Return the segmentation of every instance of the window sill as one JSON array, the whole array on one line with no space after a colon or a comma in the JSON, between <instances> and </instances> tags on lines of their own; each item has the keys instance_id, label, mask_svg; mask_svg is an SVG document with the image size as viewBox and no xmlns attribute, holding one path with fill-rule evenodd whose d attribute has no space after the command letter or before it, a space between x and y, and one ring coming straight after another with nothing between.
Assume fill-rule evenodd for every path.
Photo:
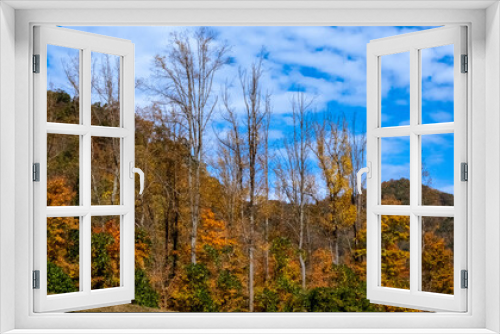
<instances>
[{"instance_id":1,"label":"window sill","mask_svg":"<svg viewBox=\"0 0 500 334\"><path fill-rule=\"evenodd\" d=\"M235 334L239 333L244 334L301 334L303 333L312 334L377 334L381 333L388 334L479 334L496 333L487 329L481 329L476 329L292 329L213 329L208 329L204 330L198 329L138 329L122 330L116 329L100 330L96 329L92 330L74 329L58 329L54 330L46 329L42 330L32 329L12 330L5 333L6 334L99 334L177 334Z\"/></svg>"}]
</instances>

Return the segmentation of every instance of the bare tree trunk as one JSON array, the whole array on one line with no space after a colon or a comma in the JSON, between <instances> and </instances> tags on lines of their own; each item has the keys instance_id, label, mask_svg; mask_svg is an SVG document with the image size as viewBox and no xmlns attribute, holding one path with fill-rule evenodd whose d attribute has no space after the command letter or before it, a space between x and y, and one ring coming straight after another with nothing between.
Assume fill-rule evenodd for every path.
<instances>
[{"instance_id":1,"label":"bare tree trunk","mask_svg":"<svg viewBox=\"0 0 500 334\"><path fill-rule=\"evenodd\" d=\"M114 174L113 181L113 188L111 197L111 201L112 205L120 204L118 203L117 202L118 189L119 181L119 170L118 168Z\"/></svg>"},{"instance_id":2,"label":"bare tree trunk","mask_svg":"<svg viewBox=\"0 0 500 334\"><path fill-rule=\"evenodd\" d=\"M336 226L335 229L333 233L334 237L335 256L335 259L334 264L337 265L338 265L340 261L339 260L339 249L338 234L338 230Z\"/></svg>"},{"instance_id":3,"label":"bare tree trunk","mask_svg":"<svg viewBox=\"0 0 500 334\"><path fill-rule=\"evenodd\" d=\"M212 114L217 103L217 96L212 93L213 80L216 73L228 62L227 53L229 49L227 44L217 42L215 32L208 28L202 27L192 32L174 33L164 56L155 55L155 65L158 75L154 76L157 81L148 85L149 89L165 99L163 103L169 104L180 111L184 117L185 126L188 130L187 145L191 156L187 163L188 169L189 204L191 219L191 263L196 264L197 231L200 217L200 177L204 153L204 137L206 126L210 122Z\"/></svg>"},{"instance_id":4,"label":"bare tree trunk","mask_svg":"<svg viewBox=\"0 0 500 334\"><path fill-rule=\"evenodd\" d=\"M301 277L302 287L305 291L306 287L306 266L304 257L303 240L304 236L303 225L303 221L301 224L300 238L299 249L299 259L301 270ZM302 217L301 220L303 220Z\"/></svg>"},{"instance_id":5,"label":"bare tree trunk","mask_svg":"<svg viewBox=\"0 0 500 334\"><path fill-rule=\"evenodd\" d=\"M313 101L307 98L304 93L300 92L294 96L292 103L292 111L293 129L291 134L291 138L285 139L284 143L286 154L277 170L281 186L290 202L296 211L297 215L294 220L298 237L298 248L302 288L306 289L307 284L306 279L305 236L306 222L305 212L306 198L312 186L310 179L310 169L308 164L311 138L310 108Z\"/></svg>"},{"instance_id":6,"label":"bare tree trunk","mask_svg":"<svg viewBox=\"0 0 500 334\"><path fill-rule=\"evenodd\" d=\"M269 219L270 218L266 217L265 222L265 242L266 244L264 258L265 256L265 279L267 282L270 278L269 273Z\"/></svg>"}]
</instances>

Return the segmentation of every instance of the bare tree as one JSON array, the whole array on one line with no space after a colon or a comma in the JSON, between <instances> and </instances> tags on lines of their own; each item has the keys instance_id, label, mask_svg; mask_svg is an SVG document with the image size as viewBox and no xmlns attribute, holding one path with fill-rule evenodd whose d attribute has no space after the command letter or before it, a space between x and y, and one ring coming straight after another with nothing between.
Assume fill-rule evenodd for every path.
<instances>
[{"instance_id":1,"label":"bare tree","mask_svg":"<svg viewBox=\"0 0 500 334\"><path fill-rule=\"evenodd\" d=\"M262 134L263 144L263 150L264 150L262 158L263 173L264 193L264 199L265 203L264 216L265 221L264 226L264 231L265 245L264 256L265 280L268 281L270 277L269 274L269 217L271 209L269 205L269 165L270 161L269 156L269 131L271 111L271 101L268 95L265 102L266 116L264 122Z\"/></svg>"},{"instance_id":2,"label":"bare tree","mask_svg":"<svg viewBox=\"0 0 500 334\"><path fill-rule=\"evenodd\" d=\"M356 114L354 114L351 119L351 130L348 132L349 136L350 153L351 157L352 169L349 178L350 187L352 192L352 204L356 205L356 220L353 226L354 246L357 250L359 246L358 241L358 231L361 227L362 221L362 199L361 194L358 194L357 187L357 171L364 167L366 147L366 131L357 132ZM361 260L356 257L355 260Z\"/></svg>"},{"instance_id":3,"label":"bare tree","mask_svg":"<svg viewBox=\"0 0 500 334\"><path fill-rule=\"evenodd\" d=\"M188 179L189 199L191 222L191 263L196 264L197 231L200 217L200 180L204 150L204 137L206 129L217 103L217 95L212 90L215 75L228 61L227 55L229 48L227 44L217 41L214 31L202 26L193 32L172 33L171 43L167 47L165 55L156 55L154 65L156 71L155 78L157 82L149 87L167 103L171 105L182 114L187 130L187 141L191 157L188 163L189 168Z\"/></svg>"},{"instance_id":4,"label":"bare tree","mask_svg":"<svg viewBox=\"0 0 500 334\"><path fill-rule=\"evenodd\" d=\"M292 110L292 122L293 124L292 135L284 140L284 148L285 152L279 162L276 173L280 181L282 190L285 194L288 200L296 210L296 216L298 228L298 237L299 259L301 270L301 276L302 288L306 289L306 264L305 249L304 245L305 241L306 208L307 198L311 192L312 184L310 161L309 157L311 150L312 129L311 124L311 113L310 109L314 100L307 97L305 93L301 92L297 92L293 97L291 102Z\"/></svg>"},{"instance_id":5,"label":"bare tree","mask_svg":"<svg viewBox=\"0 0 500 334\"><path fill-rule=\"evenodd\" d=\"M244 71L240 70L239 76L246 110L247 141L248 155L248 167L249 201L248 205L249 215L249 228L250 228L248 241L249 263L249 311L254 312L254 299L255 253L255 233L257 182L257 176L258 162L257 160L259 148L262 141L260 137L263 123L268 109L262 107L262 99L260 82L262 75L262 56L259 61L251 65L251 70L249 75Z\"/></svg>"},{"instance_id":6,"label":"bare tree","mask_svg":"<svg viewBox=\"0 0 500 334\"><path fill-rule=\"evenodd\" d=\"M120 62L119 57L106 54L99 54L99 56L93 58L91 74L91 92L92 96L91 117L91 122L93 125L106 126L120 126L120 91L119 87L120 77ZM110 204L119 204L120 191L119 187L120 183L120 140L117 138L102 138L94 137L92 143L92 151L93 157L98 146L102 147L105 151L103 155L106 159L106 164L94 165L98 168L105 169L105 174L112 174L113 181ZM101 204L107 204L101 202L100 194L103 190L98 188L104 184L103 179L99 179L99 173L92 173L95 201ZM72 83L73 87L78 87L75 73L78 69L74 60L71 66L65 66L66 74Z\"/></svg>"},{"instance_id":7,"label":"bare tree","mask_svg":"<svg viewBox=\"0 0 500 334\"><path fill-rule=\"evenodd\" d=\"M219 140L225 151L235 170L235 182L238 195L243 198L245 188L248 196L246 205L248 212L248 227L245 232L245 239L248 246L249 267L248 276L249 311L254 312L255 253L256 235L257 199L259 188L259 172L263 168L262 147L267 141L266 121L270 112L270 94L262 94L261 84L263 56L262 52L258 61L252 64L248 72L240 68L239 73L239 79L245 111L242 124L240 124L238 117L230 102L227 86L223 94L224 117L231 127L225 139ZM244 203L240 203L240 210L242 226L245 220L244 213Z\"/></svg>"}]
</instances>

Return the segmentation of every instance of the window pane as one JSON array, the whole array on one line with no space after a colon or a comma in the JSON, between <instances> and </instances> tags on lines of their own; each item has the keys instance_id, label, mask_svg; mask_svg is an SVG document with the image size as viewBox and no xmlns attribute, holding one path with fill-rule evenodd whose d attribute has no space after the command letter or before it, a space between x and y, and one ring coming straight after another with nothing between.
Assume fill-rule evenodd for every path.
<instances>
[{"instance_id":1,"label":"window pane","mask_svg":"<svg viewBox=\"0 0 500 334\"><path fill-rule=\"evenodd\" d=\"M381 241L381 286L405 289L410 289L410 216L389 216L381 215L381 228L382 232Z\"/></svg>"},{"instance_id":2,"label":"window pane","mask_svg":"<svg viewBox=\"0 0 500 334\"><path fill-rule=\"evenodd\" d=\"M421 118L422 124L448 122L453 122L454 118L454 45L447 45L438 47L425 49L421 49L421 70L422 84L421 107Z\"/></svg>"},{"instance_id":3,"label":"window pane","mask_svg":"<svg viewBox=\"0 0 500 334\"><path fill-rule=\"evenodd\" d=\"M80 50L59 46L47 45L47 121L51 122L79 124L79 94L80 62Z\"/></svg>"},{"instance_id":4,"label":"window pane","mask_svg":"<svg viewBox=\"0 0 500 334\"><path fill-rule=\"evenodd\" d=\"M91 288L94 290L120 286L120 216L94 216L91 218L92 230L92 263L91 267L92 277Z\"/></svg>"},{"instance_id":5,"label":"window pane","mask_svg":"<svg viewBox=\"0 0 500 334\"><path fill-rule=\"evenodd\" d=\"M454 134L435 134L433 135L425 135L421 136L422 159L422 205L445 206L454 206Z\"/></svg>"},{"instance_id":6,"label":"window pane","mask_svg":"<svg viewBox=\"0 0 500 334\"><path fill-rule=\"evenodd\" d=\"M410 113L410 60L409 51L403 53L381 56L381 126L385 127L409 125Z\"/></svg>"},{"instance_id":7,"label":"window pane","mask_svg":"<svg viewBox=\"0 0 500 334\"><path fill-rule=\"evenodd\" d=\"M391 137L389 138L381 138L381 179L382 183L381 190L381 203L384 205L409 205L410 201L410 142L409 137Z\"/></svg>"},{"instance_id":8,"label":"window pane","mask_svg":"<svg viewBox=\"0 0 500 334\"><path fill-rule=\"evenodd\" d=\"M92 163L91 175L92 195L91 205L120 205L120 138L98 137L92 137L91 145Z\"/></svg>"},{"instance_id":9,"label":"window pane","mask_svg":"<svg viewBox=\"0 0 500 334\"><path fill-rule=\"evenodd\" d=\"M91 121L91 125L120 127L120 57L118 56L100 53L96 52L92 52L92 95L91 108L92 112Z\"/></svg>"},{"instance_id":10,"label":"window pane","mask_svg":"<svg viewBox=\"0 0 500 334\"><path fill-rule=\"evenodd\" d=\"M79 291L79 279L80 275L79 256L80 252L79 233L79 217L57 217L55 218L47 218L47 294L59 294Z\"/></svg>"},{"instance_id":11,"label":"window pane","mask_svg":"<svg viewBox=\"0 0 500 334\"><path fill-rule=\"evenodd\" d=\"M79 205L79 141L79 136L73 135L49 134L47 136L47 206L70 206Z\"/></svg>"},{"instance_id":12,"label":"window pane","mask_svg":"<svg viewBox=\"0 0 500 334\"><path fill-rule=\"evenodd\" d=\"M422 291L450 294L453 294L454 284L454 264L453 260L454 238L454 221L452 217L422 217Z\"/></svg>"}]
</instances>

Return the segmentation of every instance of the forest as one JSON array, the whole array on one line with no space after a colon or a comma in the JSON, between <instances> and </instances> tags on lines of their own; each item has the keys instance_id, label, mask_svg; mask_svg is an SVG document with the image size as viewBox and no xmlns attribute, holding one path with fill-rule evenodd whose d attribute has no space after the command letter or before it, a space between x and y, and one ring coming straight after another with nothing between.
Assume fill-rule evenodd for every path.
<instances>
[{"instance_id":1,"label":"forest","mask_svg":"<svg viewBox=\"0 0 500 334\"><path fill-rule=\"evenodd\" d=\"M273 95L262 84L266 55L263 49L249 68L240 68L235 79L238 95L227 86L220 89L213 86L214 76L230 63L231 46L224 43L208 28L173 33L164 52L155 56L150 77L137 79L136 89L149 93L150 106L137 108L135 119L136 133L135 144L136 164L146 174L146 190L139 196L136 181L135 251L135 288L134 312L399 312L415 310L372 304L366 298L366 194L357 194L356 173L364 165L366 138L354 117L333 111L317 112L314 98L300 89L290 92L289 106L290 130L278 140L269 137L273 113ZM55 294L79 291L79 217L61 217L47 219L48 293ZM422 290L453 295L453 218L424 217L422 221ZM47 134L47 206L79 205L79 136ZM120 286L120 218L92 216L92 290ZM382 286L409 289L409 216L382 216ZM120 140L114 138L92 137L92 205L117 205L120 201ZM92 125L118 126L120 117L119 60L103 55L92 60ZM79 123L79 59L65 59L65 75L71 89L49 86L47 94L47 118L49 122ZM382 182L382 204L409 204L409 179L401 179ZM453 195L432 188L432 176L423 170L427 183L421 187L425 205L453 205ZM105 308L109 312L127 312L126 306Z\"/></svg>"}]
</instances>

